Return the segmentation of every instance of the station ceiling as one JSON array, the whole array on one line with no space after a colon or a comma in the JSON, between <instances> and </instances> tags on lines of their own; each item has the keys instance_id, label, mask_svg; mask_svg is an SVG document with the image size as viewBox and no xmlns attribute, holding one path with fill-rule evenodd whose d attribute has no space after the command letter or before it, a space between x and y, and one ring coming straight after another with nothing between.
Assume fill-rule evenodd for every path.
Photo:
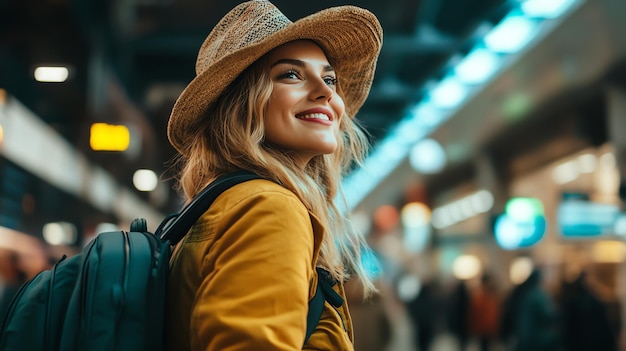
<instances>
[{"instance_id":1,"label":"station ceiling","mask_svg":"<svg viewBox=\"0 0 626 351\"><path fill-rule=\"evenodd\" d=\"M132 174L136 168L151 168L161 173L175 154L166 139L166 123L176 97L193 77L196 54L203 40L220 18L240 1L156 0L27 0L1 0L0 5L0 86L27 106L90 159L101 165L121 183L130 186ZM470 48L472 40L481 27L497 22L506 12L509 5L506 0L366 0L345 2L325 0L313 1L275 0L274 4L293 20L328 7L349 4L367 8L377 15L384 29L384 43L370 97L358 115L371 135L373 144L382 139L391 127L405 116L407 108L419 100L428 82L441 74L442 67L454 56ZM92 122L127 123L140 130L143 137L141 150L135 154L99 153L89 150L88 129ZM33 68L38 65L66 65L70 67L70 78L64 83L39 83L33 80ZM159 205L166 211L177 205L176 199Z\"/></svg>"}]
</instances>

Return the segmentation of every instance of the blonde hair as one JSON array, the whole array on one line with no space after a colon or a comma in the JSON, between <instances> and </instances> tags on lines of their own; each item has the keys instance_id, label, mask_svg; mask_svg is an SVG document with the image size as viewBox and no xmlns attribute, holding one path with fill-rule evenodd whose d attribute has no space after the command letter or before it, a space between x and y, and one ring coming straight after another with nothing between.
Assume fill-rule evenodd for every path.
<instances>
[{"instance_id":1,"label":"blonde hair","mask_svg":"<svg viewBox=\"0 0 626 351\"><path fill-rule=\"evenodd\" d=\"M337 150L333 154L316 156L303 169L288 155L264 141L264 122L265 110L272 91L272 82L269 76L269 63L263 57L246 70L221 94L203 119L195 127L194 137L185 142L186 155L179 158L180 173L179 186L189 200L211 181L220 175L241 169L249 170L263 177L273 180L295 193L308 209L320 219L327 229L320 253L318 264L330 270L334 278L344 280L355 273L363 283L365 295L376 290L361 262L361 250L367 246L362 236L341 213L334 201L341 194L341 179L352 165L361 163L369 146L367 137L356 120L344 115L340 120Z\"/></svg>"}]
</instances>

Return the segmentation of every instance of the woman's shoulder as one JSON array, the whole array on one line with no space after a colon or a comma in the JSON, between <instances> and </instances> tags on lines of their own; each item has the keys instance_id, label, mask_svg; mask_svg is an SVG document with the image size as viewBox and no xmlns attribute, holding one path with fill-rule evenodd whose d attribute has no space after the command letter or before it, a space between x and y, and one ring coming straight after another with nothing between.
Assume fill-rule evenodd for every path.
<instances>
[{"instance_id":1,"label":"woman's shoulder","mask_svg":"<svg viewBox=\"0 0 626 351\"><path fill-rule=\"evenodd\" d=\"M273 181L266 179L254 179L236 185L225 191L223 195L233 198L242 197L242 198L254 196L262 196L275 194L279 196L285 196L297 198L293 192Z\"/></svg>"},{"instance_id":2,"label":"woman's shoulder","mask_svg":"<svg viewBox=\"0 0 626 351\"><path fill-rule=\"evenodd\" d=\"M248 204L261 205L270 205L275 208L289 208L293 210L306 211L306 207L294 193L288 189L270 180L262 179L254 179L236 185L228 189L216 199L215 204L223 210L228 210L239 206Z\"/></svg>"},{"instance_id":3,"label":"woman's shoulder","mask_svg":"<svg viewBox=\"0 0 626 351\"><path fill-rule=\"evenodd\" d=\"M280 218L283 225L297 225L311 227L311 215L305 206L294 193L274 182L263 179L254 179L232 186L219 195L194 226L188 236L187 241L203 240L212 236L228 227L232 226L235 220L241 223L251 220L258 221L259 218Z\"/></svg>"}]
</instances>

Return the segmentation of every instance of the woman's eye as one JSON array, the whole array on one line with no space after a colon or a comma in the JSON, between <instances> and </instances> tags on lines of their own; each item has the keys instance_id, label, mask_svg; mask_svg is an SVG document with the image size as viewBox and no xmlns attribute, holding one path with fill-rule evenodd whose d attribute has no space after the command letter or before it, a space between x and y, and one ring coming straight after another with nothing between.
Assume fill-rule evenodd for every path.
<instances>
[{"instance_id":1,"label":"woman's eye","mask_svg":"<svg viewBox=\"0 0 626 351\"><path fill-rule=\"evenodd\" d=\"M279 78L282 79L299 79L299 75L297 71L293 70L288 70L279 75Z\"/></svg>"},{"instance_id":2,"label":"woman's eye","mask_svg":"<svg viewBox=\"0 0 626 351\"><path fill-rule=\"evenodd\" d=\"M325 77L324 80L326 83L327 84L331 86L336 86L337 84L337 78L332 76L328 76L330 77Z\"/></svg>"}]
</instances>

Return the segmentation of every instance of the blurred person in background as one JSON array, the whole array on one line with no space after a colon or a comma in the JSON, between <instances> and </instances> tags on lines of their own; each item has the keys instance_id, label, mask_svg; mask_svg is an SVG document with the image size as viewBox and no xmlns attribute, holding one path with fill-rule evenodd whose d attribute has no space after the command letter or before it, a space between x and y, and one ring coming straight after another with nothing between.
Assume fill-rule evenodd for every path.
<instances>
[{"instance_id":1,"label":"blurred person in background","mask_svg":"<svg viewBox=\"0 0 626 351\"><path fill-rule=\"evenodd\" d=\"M408 314L412 322L414 330L414 341L418 351L429 351L435 339L440 314L438 297L437 280L431 280L429 281L424 281L421 286L417 295L412 299L406 302L406 306Z\"/></svg>"},{"instance_id":2,"label":"blurred person in background","mask_svg":"<svg viewBox=\"0 0 626 351\"><path fill-rule=\"evenodd\" d=\"M519 311L521 305L521 301L530 282L526 279L525 281L514 286L502 302L499 325L499 337L506 350L513 350L516 340L515 334L516 328L516 323L518 319Z\"/></svg>"},{"instance_id":3,"label":"blurred person in background","mask_svg":"<svg viewBox=\"0 0 626 351\"><path fill-rule=\"evenodd\" d=\"M564 345L566 351L586 351L590 350L599 351L617 351L618 347L617 342L618 338L607 313L607 307L589 285L589 276L584 271L572 282L563 282L560 295L560 307Z\"/></svg>"},{"instance_id":4,"label":"blurred person in background","mask_svg":"<svg viewBox=\"0 0 626 351\"><path fill-rule=\"evenodd\" d=\"M380 351L385 350L390 343L391 337L391 329L390 322L386 313L382 293L386 292L380 280L375 281L381 294L366 299L363 295L363 286L359 279L353 278L346 282L345 287L347 300L354 326L354 342L355 350L360 351Z\"/></svg>"},{"instance_id":5,"label":"blurred person in background","mask_svg":"<svg viewBox=\"0 0 626 351\"><path fill-rule=\"evenodd\" d=\"M487 351L493 348L493 344L496 342L499 328L501 298L493 278L488 272L481 276L478 286L471 291L468 316L469 324L469 329L472 336L478 340L481 351Z\"/></svg>"},{"instance_id":6,"label":"blurred person in background","mask_svg":"<svg viewBox=\"0 0 626 351\"><path fill-rule=\"evenodd\" d=\"M515 297L515 309L510 317L512 318L511 333L514 341L512 350L517 351L555 351L562 350L559 327L559 318L555 303L552 298L542 284L542 272L538 269L534 269L526 280L521 284Z\"/></svg>"},{"instance_id":7,"label":"blurred person in background","mask_svg":"<svg viewBox=\"0 0 626 351\"><path fill-rule=\"evenodd\" d=\"M466 282L463 280L456 280L452 289L447 298L446 309L447 320L446 321L447 327L450 332L455 338L457 342L459 351L463 351L467 348L469 340L469 328L468 317L470 298L470 294Z\"/></svg>"},{"instance_id":8,"label":"blurred person in background","mask_svg":"<svg viewBox=\"0 0 626 351\"><path fill-rule=\"evenodd\" d=\"M27 280L27 276L21 267L19 254L16 251L8 249L0 249L0 321L3 320L12 299L19 289Z\"/></svg>"}]
</instances>

